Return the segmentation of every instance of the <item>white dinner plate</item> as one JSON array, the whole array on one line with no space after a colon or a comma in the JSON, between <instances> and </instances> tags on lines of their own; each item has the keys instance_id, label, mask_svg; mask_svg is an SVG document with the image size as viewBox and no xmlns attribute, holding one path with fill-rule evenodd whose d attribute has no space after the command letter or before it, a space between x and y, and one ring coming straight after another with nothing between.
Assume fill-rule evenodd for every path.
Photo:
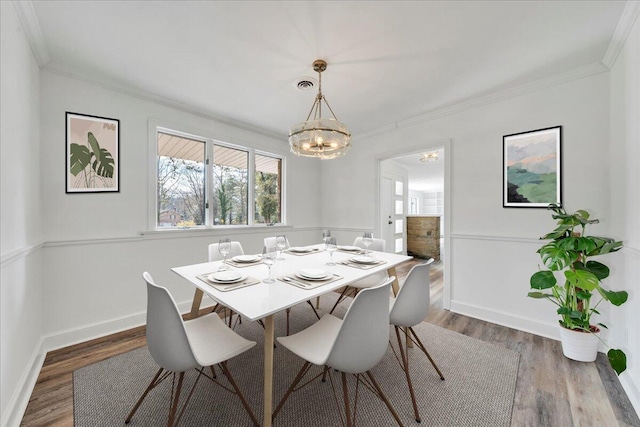
<instances>
[{"instance_id":1,"label":"white dinner plate","mask_svg":"<svg viewBox=\"0 0 640 427\"><path fill-rule=\"evenodd\" d=\"M260 257L257 255L240 255L232 257L234 258L231 259L236 262L243 263L251 263L260 260Z\"/></svg>"},{"instance_id":2,"label":"white dinner plate","mask_svg":"<svg viewBox=\"0 0 640 427\"><path fill-rule=\"evenodd\" d=\"M359 252L363 249L355 246L338 246L338 249L341 250L348 251Z\"/></svg>"},{"instance_id":3,"label":"white dinner plate","mask_svg":"<svg viewBox=\"0 0 640 427\"><path fill-rule=\"evenodd\" d=\"M377 260L371 257L367 256L356 256L351 258L351 261L356 263L367 264L372 264L377 263Z\"/></svg>"},{"instance_id":4,"label":"white dinner plate","mask_svg":"<svg viewBox=\"0 0 640 427\"><path fill-rule=\"evenodd\" d=\"M292 252L304 253L313 251L313 248L303 247L292 247L288 250Z\"/></svg>"},{"instance_id":5,"label":"white dinner plate","mask_svg":"<svg viewBox=\"0 0 640 427\"><path fill-rule=\"evenodd\" d=\"M216 283L227 284L239 282L246 279L247 275L233 270L229 270L227 271L221 271L210 274L208 277L209 280Z\"/></svg>"},{"instance_id":6,"label":"white dinner plate","mask_svg":"<svg viewBox=\"0 0 640 427\"><path fill-rule=\"evenodd\" d=\"M321 269L316 269L310 268L308 269L303 269L296 271L295 275L301 278L308 280L322 280L326 279L330 277L330 273L326 271Z\"/></svg>"}]
</instances>

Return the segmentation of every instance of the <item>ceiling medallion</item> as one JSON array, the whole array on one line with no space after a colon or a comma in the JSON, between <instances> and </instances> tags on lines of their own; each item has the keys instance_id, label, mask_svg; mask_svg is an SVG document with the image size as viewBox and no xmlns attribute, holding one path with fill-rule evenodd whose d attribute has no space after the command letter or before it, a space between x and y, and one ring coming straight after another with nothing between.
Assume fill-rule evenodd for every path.
<instances>
[{"instance_id":1,"label":"ceiling medallion","mask_svg":"<svg viewBox=\"0 0 640 427\"><path fill-rule=\"evenodd\" d=\"M299 156L312 157L323 159L333 159L345 155L351 148L350 139L351 135L346 125L337 119L322 92L322 72L326 70L328 64L323 60L315 60L312 67L318 74L318 93L306 120L291 127L289 134L290 151ZM322 104L323 100L333 118L322 118ZM313 120L310 119L313 113Z\"/></svg>"}]
</instances>

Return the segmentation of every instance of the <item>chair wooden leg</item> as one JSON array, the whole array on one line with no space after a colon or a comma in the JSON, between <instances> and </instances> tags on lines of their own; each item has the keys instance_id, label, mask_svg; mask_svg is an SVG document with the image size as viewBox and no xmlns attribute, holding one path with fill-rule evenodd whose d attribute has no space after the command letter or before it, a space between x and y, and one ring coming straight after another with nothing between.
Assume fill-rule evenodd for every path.
<instances>
[{"instance_id":1,"label":"chair wooden leg","mask_svg":"<svg viewBox=\"0 0 640 427\"><path fill-rule=\"evenodd\" d=\"M350 287L346 286L341 294L332 308L329 313L330 314L334 313L333 312L336 308L338 304L344 300L345 295L349 288Z\"/></svg>"},{"instance_id":2,"label":"chair wooden leg","mask_svg":"<svg viewBox=\"0 0 640 427\"><path fill-rule=\"evenodd\" d=\"M412 327L410 327L409 330L415 338L418 345L423 352L428 358L440 377L441 380L445 380L445 379L435 362L428 352L425 347L420 340L416 333Z\"/></svg>"},{"instance_id":3,"label":"chair wooden leg","mask_svg":"<svg viewBox=\"0 0 640 427\"><path fill-rule=\"evenodd\" d=\"M150 391L161 382L158 379L164 370L163 368L159 368L159 369L148 386L134 406L128 415L125 421L125 424L129 424L132 418Z\"/></svg>"},{"instance_id":4,"label":"chair wooden leg","mask_svg":"<svg viewBox=\"0 0 640 427\"><path fill-rule=\"evenodd\" d=\"M179 377L177 388L174 396L173 397L167 427L173 427L174 425L175 416L177 411L178 404L184 378L184 372L180 372Z\"/></svg>"},{"instance_id":5,"label":"chair wooden leg","mask_svg":"<svg viewBox=\"0 0 640 427\"><path fill-rule=\"evenodd\" d=\"M309 299L307 302L311 307L315 315L319 320L320 318L320 317L316 309L313 304Z\"/></svg>"},{"instance_id":6,"label":"chair wooden leg","mask_svg":"<svg viewBox=\"0 0 640 427\"><path fill-rule=\"evenodd\" d=\"M244 396L234 380L229 370L225 361L219 364L223 372L234 389L240 400L245 409L248 413L255 426L258 427L259 423L254 413L253 413Z\"/></svg>"},{"instance_id":7,"label":"chair wooden leg","mask_svg":"<svg viewBox=\"0 0 640 427\"><path fill-rule=\"evenodd\" d=\"M353 425L351 417L351 410L349 401L347 381L346 380L346 372L341 372L343 395L345 409L346 421L346 427L352 427Z\"/></svg>"},{"instance_id":8,"label":"chair wooden leg","mask_svg":"<svg viewBox=\"0 0 640 427\"><path fill-rule=\"evenodd\" d=\"M286 314L286 336L289 336L290 326L290 308L288 308L285 310Z\"/></svg>"},{"instance_id":9,"label":"chair wooden leg","mask_svg":"<svg viewBox=\"0 0 640 427\"><path fill-rule=\"evenodd\" d=\"M409 366L408 347L406 347L406 344L409 340L407 336L405 340L405 346L403 350L403 346L399 328L398 326L394 326L397 338L401 356L403 368L407 382L414 411L414 414L416 422L420 423L421 421L417 404L414 392L410 375Z\"/></svg>"},{"instance_id":10,"label":"chair wooden leg","mask_svg":"<svg viewBox=\"0 0 640 427\"><path fill-rule=\"evenodd\" d=\"M272 420L274 420L277 415L287 399L296 386L302 379L308 370L309 366L310 366L310 362L306 361L296 376L294 380L290 386L272 414Z\"/></svg>"},{"instance_id":11,"label":"chair wooden leg","mask_svg":"<svg viewBox=\"0 0 640 427\"><path fill-rule=\"evenodd\" d=\"M397 413L375 379L370 371L366 371L367 374L377 392L379 396L383 401L389 410L400 427L404 427Z\"/></svg>"}]
</instances>

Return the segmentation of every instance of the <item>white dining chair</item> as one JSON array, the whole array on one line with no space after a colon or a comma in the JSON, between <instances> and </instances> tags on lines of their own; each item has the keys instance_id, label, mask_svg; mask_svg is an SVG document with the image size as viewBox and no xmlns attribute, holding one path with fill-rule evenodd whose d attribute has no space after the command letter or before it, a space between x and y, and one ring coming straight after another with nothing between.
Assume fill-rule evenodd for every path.
<instances>
[{"instance_id":1,"label":"white dining chair","mask_svg":"<svg viewBox=\"0 0 640 427\"><path fill-rule=\"evenodd\" d=\"M218 315L213 313L190 320L184 321L173 298L166 288L156 285L148 272L144 272L143 277L147 285L147 316L146 335L149 352L160 368L127 417L125 423L129 423L149 392L172 375L174 385L178 373L179 377L175 389L172 385L168 423L169 427L177 425L182 417L199 380L203 375L218 384L224 389L237 395L255 426L260 425L226 365L228 360L252 348L257 343L248 340L235 333L222 322ZM190 391L179 412L178 407L185 371L197 369L199 373ZM213 366L218 364L233 389L218 382ZM211 376L204 372L204 367L211 367Z\"/></svg>"},{"instance_id":2,"label":"white dining chair","mask_svg":"<svg viewBox=\"0 0 640 427\"><path fill-rule=\"evenodd\" d=\"M271 237L264 237L264 243L265 247L268 246L276 246L277 236L273 236ZM289 335L290 327L290 314L291 308L287 308L285 311L286 317L286 335ZM316 317L320 320L320 317L316 309L316 308L310 300L306 301L311 307ZM287 237L285 237L286 243L285 249L291 247ZM319 298L318 301L319 304Z\"/></svg>"},{"instance_id":3,"label":"white dining chair","mask_svg":"<svg viewBox=\"0 0 640 427\"><path fill-rule=\"evenodd\" d=\"M210 262L222 260L224 259L224 255L219 252L219 243L213 243L208 246L208 261ZM231 241L230 250L229 254L227 256L228 259L235 256L244 255L244 251L242 246L240 242L236 241ZM228 311L228 324L231 328L232 324L233 316L234 312L230 310L216 302L214 307L213 312L218 312L219 310L223 310L223 314L226 320L227 318L227 309ZM241 317L242 316L238 315L237 319L241 324Z\"/></svg>"},{"instance_id":4,"label":"white dining chair","mask_svg":"<svg viewBox=\"0 0 640 427\"><path fill-rule=\"evenodd\" d=\"M329 313L332 314L338 305L348 297L353 297L362 289L364 289L379 285L383 281L389 277L386 270L371 275L352 283L346 287L345 287ZM384 239L373 238L373 241L369 247L370 250L381 252L385 252L386 243ZM365 245L362 243L363 237L356 237L353 246L365 249Z\"/></svg>"},{"instance_id":5,"label":"white dining chair","mask_svg":"<svg viewBox=\"0 0 640 427\"><path fill-rule=\"evenodd\" d=\"M396 278L392 276L388 280L376 287L365 289L359 292L342 320L327 313L316 323L300 332L287 337L277 337L278 342L295 354L302 358L305 362L271 416L275 418L292 392L300 382L312 365L324 366L323 381L330 367L341 372L346 421L348 427L352 426L355 419L355 411L352 418L346 379L346 374L356 375L356 400L353 407L357 408L358 386L362 383L368 389L374 392L385 404L399 425L403 426L395 410L383 392L370 370L382 360L387 348L389 324L388 298L391 284ZM333 385L331 373L328 377ZM362 375L368 376L368 382ZM344 424L344 418L340 415Z\"/></svg>"},{"instance_id":6,"label":"white dining chair","mask_svg":"<svg viewBox=\"0 0 640 427\"><path fill-rule=\"evenodd\" d=\"M409 367L408 344L411 340L425 354L437 372L441 380L445 378L426 348L418 337L413 327L424 321L428 314L430 307L430 267L434 260L430 259L422 264L415 265L408 274L396 297L391 297L389 306L390 314L390 324L394 326L400 353L401 365L405 373L414 411L415 418L417 422L421 421L411 380ZM401 331L405 335L404 346L401 339Z\"/></svg>"}]
</instances>

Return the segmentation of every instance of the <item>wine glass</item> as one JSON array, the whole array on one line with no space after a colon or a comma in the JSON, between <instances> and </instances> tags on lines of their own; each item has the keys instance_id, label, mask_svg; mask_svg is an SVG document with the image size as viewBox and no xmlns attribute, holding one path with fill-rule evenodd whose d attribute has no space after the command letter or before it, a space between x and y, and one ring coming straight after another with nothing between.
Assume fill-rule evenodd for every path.
<instances>
[{"instance_id":1,"label":"wine glass","mask_svg":"<svg viewBox=\"0 0 640 427\"><path fill-rule=\"evenodd\" d=\"M368 254L369 252L369 247L373 242L372 232L364 232L363 235L362 242L365 247L365 254Z\"/></svg>"},{"instance_id":2,"label":"wine glass","mask_svg":"<svg viewBox=\"0 0 640 427\"><path fill-rule=\"evenodd\" d=\"M287 247L287 240L285 235L279 235L277 236L276 237L276 246L279 251L278 257L275 259L280 260L284 260L286 259L280 255L282 255L282 251Z\"/></svg>"},{"instance_id":3,"label":"wine glass","mask_svg":"<svg viewBox=\"0 0 640 427\"><path fill-rule=\"evenodd\" d=\"M274 283L275 281L271 276L271 268L274 263L276 259L277 253L277 246L273 245L266 245L263 247L262 256L263 262L267 265L269 270L268 277L262 281L265 283Z\"/></svg>"},{"instance_id":4,"label":"wine glass","mask_svg":"<svg viewBox=\"0 0 640 427\"><path fill-rule=\"evenodd\" d=\"M219 271L223 271L228 269L229 268L226 262L227 255L230 253L231 247L231 243L230 239L226 238L219 240L218 249L219 253L224 256L223 257L223 262L219 268Z\"/></svg>"},{"instance_id":5,"label":"wine glass","mask_svg":"<svg viewBox=\"0 0 640 427\"><path fill-rule=\"evenodd\" d=\"M323 242L325 243L326 246L327 240L330 236L331 238L331 230L329 229L323 229L322 234L323 238Z\"/></svg>"},{"instance_id":6,"label":"wine glass","mask_svg":"<svg viewBox=\"0 0 640 427\"><path fill-rule=\"evenodd\" d=\"M325 265L327 265L331 266L336 265L333 261L332 257L334 252L337 250L337 245L336 238L334 237L328 237L326 240L326 248L330 255L330 262Z\"/></svg>"}]
</instances>

